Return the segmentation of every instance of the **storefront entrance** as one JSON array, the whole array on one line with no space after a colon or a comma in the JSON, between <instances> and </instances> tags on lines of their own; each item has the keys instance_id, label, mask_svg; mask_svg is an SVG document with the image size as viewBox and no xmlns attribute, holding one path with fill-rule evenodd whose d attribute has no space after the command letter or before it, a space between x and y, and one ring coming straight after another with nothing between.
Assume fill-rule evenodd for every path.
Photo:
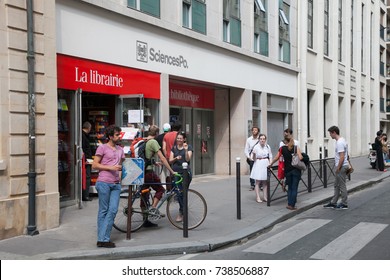
<instances>
[{"instance_id":1,"label":"storefront entrance","mask_svg":"<svg viewBox=\"0 0 390 280\"><path fill-rule=\"evenodd\" d=\"M190 144L192 145L194 150L193 157L191 164L194 175L211 174L215 172L215 167L214 126L214 90L209 88L200 87L176 84L177 83L170 83L170 122L179 121L182 125L182 131L185 131Z\"/></svg>"}]
</instances>

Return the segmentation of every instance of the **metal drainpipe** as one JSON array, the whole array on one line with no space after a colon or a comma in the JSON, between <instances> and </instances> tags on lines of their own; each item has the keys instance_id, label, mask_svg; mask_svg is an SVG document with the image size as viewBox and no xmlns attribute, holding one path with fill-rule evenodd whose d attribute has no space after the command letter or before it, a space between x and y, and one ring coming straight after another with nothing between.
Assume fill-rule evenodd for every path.
<instances>
[{"instance_id":1,"label":"metal drainpipe","mask_svg":"<svg viewBox=\"0 0 390 280\"><path fill-rule=\"evenodd\" d=\"M29 191L28 204L29 202L28 211L28 218L27 233L32 236L40 233L36 228L36 198L35 194L36 190L35 155L35 82L34 76L35 70L34 37L33 4L33 0L26 0L27 16L27 50L28 72L28 98L29 120L29 161L28 184Z\"/></svg>"}]
</instances>

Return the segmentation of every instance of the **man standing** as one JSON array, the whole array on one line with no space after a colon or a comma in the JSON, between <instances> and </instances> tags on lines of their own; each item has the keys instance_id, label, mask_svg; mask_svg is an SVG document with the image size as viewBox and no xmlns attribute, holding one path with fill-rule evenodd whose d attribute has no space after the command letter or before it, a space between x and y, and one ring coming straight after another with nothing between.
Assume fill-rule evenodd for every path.
<instances>
[{"instance_id":1,"label":"man standing","mask_svg":"<svg viewBox=\"0 0 390 280\"><path fill-rule=\"evenodd\" d=\"M160 161L166 168L172 176L175 173L169 164L168 160L163 154L160 146L155 138L159 133L159 128L155 125L153 125L149 128L147 140L145 148L145 156L147 160L151 160L152 164L153 162L153 158L157 155ZM165 191L164 187L159 184L154 184L157 183L161 183L159 176L155 173L153 168L153 164L145 166L145 175L143 188L147 188L151 187L155 192L154 198L153 199L152 208L156 208ZM146 227L155 227L158 225L147 220L143 226ZM154 183L152 184L148 185L148 183Z\"/></svg>"},{"instance_id":2,"label":"man standing","mask_svg":"<svg viewBox=\"0 0 390 280\"><path fill-rule=\"evenodd\" d=\"M260 132L258 127L252 127L252 136L247 139L246 142L244 153L245 153L247 159L246 160L250 168L250 174L251 174L254 162L253 157L252 159L252 154L255 144L256 146L259 142L258 135L259 137L259 132ZM250 178L250 190L254 190L255 186L255 180Z\"/></svg>"},{"instance_id":3,"label":"man standing","mask_svg":"<svg viewBox=\"0 0 390 280\"><path fill-rule=\"evenodd\" d=\"M118 210L121 188L120 180L121 176L122 164L125 158L124 151L119 145L121 128L114 125L107 127L105 133L108 141L105 145L101 145L97 148L92 166L92 168L99 171L99 175L96 184L96 189L98 193L99 201L99 206L97 224L98 238L97 243L97 247L114 248L116 243L111 242L110 237L114 220Z\"/></svg>"},{"instance_id":4,"label":"man standing","mask_svg":"<svg viewBox=\"0 0 390 280\"><path fill-rule=\"evenodd\" d=\"M91 163L87 161L92 159L92 150L90 145L89 136L88 136L91 130L92 126L90 122L87 121L83 123L82 130L82 149L84 154L85 162L85 166L86 180L85 189L83 189L82 194L82 201L89 201L93 200L89 197L90 182L91 178Z\"/></svg>"},{"instance_id":5,"label":"man standing","mask_svg":"<svg viewBox=\"0 0 390 280\"><path fill-rule=\"evenodd\" d=\"M165 136L169 131L170 133L171 127L169 123L164 123L163 128L163 133L160 134L155 138L158 143L161 146L159 147L163 147L163 140ZM164 154L164 151L163 152ZM164 155L165 157L165 154Z\"/></svg>"},{"instance_id":6,"label":"man standing","mask_svg":"<svg viewBox=\"0 0 390 280\"><path fill-rule=\"evenodd\" d=\"M344 138L339 135L340 132L338 126L331 126L328 131L332 139L336 139L335 156L335 168L336 166L335 174L334 191L334 195L330 202L322 207L325 208L338 209L344 210L348 209L347 198L346 177L346 172L349 166L348 161L348 144ZM336 204L341 194L342 199L340 204Z\"/></svg>"},{"instance_id":7,"label":"man standing","mask_svg":"<svg viewBox=\"0 0 390 280\"><path fill-rule=\"evenodd\" d=\"M169 159L172 147L174 146L176 139L176 137L181 128L181 123L178 121L177 121L173 123L171 127L172 131L166 133L163 139L163 145L162 147L163 153L167 159Z\"/></svg>"}]
</instances>

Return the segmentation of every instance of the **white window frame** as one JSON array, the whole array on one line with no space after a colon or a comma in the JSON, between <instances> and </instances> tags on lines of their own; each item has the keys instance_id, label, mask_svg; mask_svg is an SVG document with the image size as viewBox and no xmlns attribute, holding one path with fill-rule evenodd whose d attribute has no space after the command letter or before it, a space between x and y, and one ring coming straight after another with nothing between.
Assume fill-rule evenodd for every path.
<instances>
[{"instance_id":1,"label":"white window frame","mask_svg":"<svg viewBox=\"0 0 390 280\"><path fill-rule=\"evenodd\" d=\"M281 9L279 9L279 15L284 23L284 24L289 25L289 22L283 10Z\"/></svg>"},{"instance_id":2,"label":"white window frame","mask_svg":"<svg viewBox=\"0 0 390 280\"><path fill-rule=\"evenodd\" d=\"M259 10L263 11L261 12L266 12L264 5L262 2L262 0L255 0L255 4Z\"/></svg>"}]
</instances>

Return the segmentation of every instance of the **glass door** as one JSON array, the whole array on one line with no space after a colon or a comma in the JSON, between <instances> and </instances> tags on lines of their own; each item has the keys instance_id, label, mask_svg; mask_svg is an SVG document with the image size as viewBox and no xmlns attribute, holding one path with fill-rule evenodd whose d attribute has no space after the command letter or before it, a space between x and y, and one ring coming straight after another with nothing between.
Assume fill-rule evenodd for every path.
<instances>
[{"instance_id":1,"label":"glass door","mask_svg":"<svg viewBox=\"0 0 390 280\"><path fill-rule=\"evenodd\" d=\"M77 203L81 204L81 155L82 157L81 148L81 92L80 88L77 92L58 89L58 180L61 206L68 206Z\"/></svg>"},{"instance_id":2,"label":"glass door","mask_svg":"<svg viewBox=\"0 0 390 280\"><path fill-rule=\"evenodd\" d=\"M215 157L214 152L214 115L212 111L193 109L193 126L194 134L193 138L194 154L194 165L195 175L204 174L210 174L215 172L214 165L214 161Z\"/></svg>"}]
</instances>

